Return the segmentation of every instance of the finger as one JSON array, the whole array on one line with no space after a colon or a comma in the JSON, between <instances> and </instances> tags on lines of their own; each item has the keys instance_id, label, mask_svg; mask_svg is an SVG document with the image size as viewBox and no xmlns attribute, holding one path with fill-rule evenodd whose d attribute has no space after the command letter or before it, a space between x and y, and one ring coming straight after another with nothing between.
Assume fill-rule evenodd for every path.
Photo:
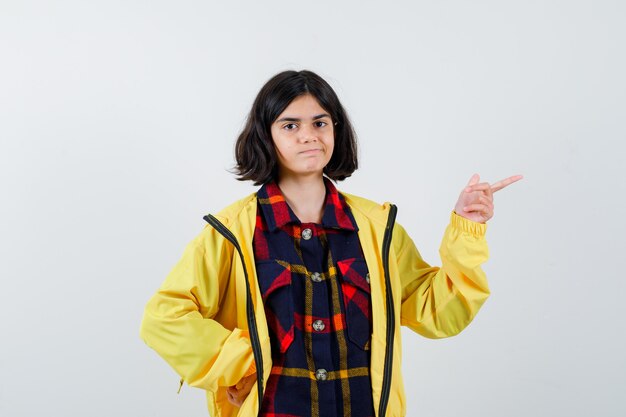
<instances>
[{"instance_id":1,"label":"finger","mask_svg":"<svg viewBox=\"0 0 626 417\"><path fill-rule=\"evenodd\" d=\"M467 184L467 186L470 186L479 182L480 178L479 174L475 173L477 174L472 175L472 176Z\"/></svg>"},{"instance_id":2,"label":"finger","mask_svg":"<svg viewBox=\"0 0 626 417\"><path fill-rule=\"evenodd\" d=\"M240 404L240 400L239 396L231 391L227 391L228 398L230 402L236 405Z\"/></svg>"},{"instance_id":3,"label":"finger","mask_svg":"<svg viewBox=\"0 0 626 417\"><path fill-rule=\"evenodd\" d=\"M241 404L242 402L238 400L239 399L233 397L229 397L228 399L230 403L238 407L242 405Z\"/></svg>"},{"instance_id":4,"label":"finger","mask_svg":"<svg viewBox=\"0 0 626 417\"><path fill-rule=\"evenodd\" d=\"M481 204L471 204L465 207L462 209L466 212L480 212L484 213L489 214L489 208L487 205Z\"/></svg>"},{"instance_id":5,"label":"finger","mask_svg":"<svg viewBox=\"0 0 626 417\"><path fill-rule=\"evenodd\" d=\"M488 194L481 194L480 193L479 198L483 198L490 203L493 204L493 195L490 190L488 190L484 191Z\"/></svg>"},{"instance_id":6,"label":"finger","mask_svg":"<svg viewBox=\"0 0 626 417\"><path fill-rule=\"evenodd\" d=\"M493 201L489 198L486 196L483 195L479 196L479 201L490 208L492 211L494 207Z\"/></svg>"},{"instance_id":7,"label":"finger","mask_svg":"<svg viewBox=\"0 0 626 417\"><path fill-rule=\"evenodd\" d=\"M492 192L495 192L509 185L522 179L524 175L515 175L513 176L512 176L497 182L491 185Z\"/></svg>"},{"instance_id":8,"label":"finger","mask_svg":"<svg viewBox=\"0 0 626 417\"><path fill-rule=\"evenodd\" d=\"M489 183L485 182L484 183L476 184L469 186L465 189L466 192L481 191L486 191L489 195L493 192L489 191L491 190L491 186Z\"/></svg>"},{"instance_id":9,"label":"finger","mask_svg":"<svg viewBox=\"0 0 626 417\"><path fill-rule=\"evenodd\" d=\"M230 403L234 405L236 405L236 401L232 394L231 393L227 391L227 398Z\"/></svg>"}]
</instances>

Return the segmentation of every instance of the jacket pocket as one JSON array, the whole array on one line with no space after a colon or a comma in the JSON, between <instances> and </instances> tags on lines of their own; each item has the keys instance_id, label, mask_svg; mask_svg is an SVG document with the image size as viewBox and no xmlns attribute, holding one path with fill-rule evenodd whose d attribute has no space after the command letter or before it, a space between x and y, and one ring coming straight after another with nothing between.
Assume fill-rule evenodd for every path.
<instances>
[{"instance_id":1,"label":"jacket pocket","mask_svg":"<svg viewBox=\"0 0 626 417\"><path fill-rule=\"evenodd\" d=\"M268 325L270 329L277 341L281 352L285 353L293 341L294 335L294 308L291 283L291 271L286 267L274 260L269 261L263 261L256 263L256 270L264 304Z\"/></svg>"},{"instance_id":2,"label":"jacket pocket","mask_svg":"<svg viewBox=\"0 0 626 417\"><path fill-rule=\"evenodd\" d=\"M337 262L341 279L341 286L345 311L348 337L354 344L365 350L369 350L371 333L371 303L369 277L367 265L364 259L356 258L351 258Z\"/></svg>"}]
</instances>

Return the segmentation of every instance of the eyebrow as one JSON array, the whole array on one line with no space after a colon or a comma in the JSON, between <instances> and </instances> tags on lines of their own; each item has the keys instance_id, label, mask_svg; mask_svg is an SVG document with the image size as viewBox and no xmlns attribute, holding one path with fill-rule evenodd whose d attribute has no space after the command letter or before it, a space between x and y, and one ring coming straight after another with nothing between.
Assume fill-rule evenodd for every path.
<instances>
[{"instance_id":1,"label":"eyebrow","mask_svg":"<svg viewBox=\"0 0 626 417\"><path fill-rule=\"evenodd\" d=\"M298 118L286 117L278 120L277 119L275 123L286 122L299 122L302 120ZM313 117L312 120L315 120L320 119L326 117L330 118L330 115L326 113L322 113L324 114L320 114Z\"/></svg>"}]
</instances>

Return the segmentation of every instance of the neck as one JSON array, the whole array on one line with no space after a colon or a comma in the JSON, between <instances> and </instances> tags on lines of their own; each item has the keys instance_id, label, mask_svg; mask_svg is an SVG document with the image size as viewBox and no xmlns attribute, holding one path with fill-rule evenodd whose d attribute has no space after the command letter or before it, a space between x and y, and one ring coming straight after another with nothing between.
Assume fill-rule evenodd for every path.
<instances>
[{"instance_id":1,"label":"neck","mask_svg":"<svg viewBox=\"0 0 626 417\"><path fill-rule=\"evenodd\" d=\"M322 176L317 175L308 177L291 177L287 176L280 178L277 183L283 194L288 204L302 223L321 223L324 207L326 191Z\"/></svg>"}]
</instances>

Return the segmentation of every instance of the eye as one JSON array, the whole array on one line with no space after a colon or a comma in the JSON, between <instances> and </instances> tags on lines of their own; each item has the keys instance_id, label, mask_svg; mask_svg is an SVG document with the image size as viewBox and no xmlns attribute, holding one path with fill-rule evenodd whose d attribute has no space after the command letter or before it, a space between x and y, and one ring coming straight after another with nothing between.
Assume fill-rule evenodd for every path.
<instances>
[{"instance_id":1,"label":"eye","mask_svg":"<svg viewBox=\"0 0 626 417\"><path fill-rule=\"evenodd\" d=\"M283 129L288 130L293 130L298 126L294 123L289 123L285 125L284 124Z\"/></svg>"},{"instance_id":2,"label":"eye","mask_svg":"<svg viewBox=\"0 0 626 417\"><path fill-rule=\"evenodd\" d=\"M318 128L324 127L328 125L329 124L323 121L316 121L315 123L316 127L320 127Z\"/></svg>"}]
</instances>

